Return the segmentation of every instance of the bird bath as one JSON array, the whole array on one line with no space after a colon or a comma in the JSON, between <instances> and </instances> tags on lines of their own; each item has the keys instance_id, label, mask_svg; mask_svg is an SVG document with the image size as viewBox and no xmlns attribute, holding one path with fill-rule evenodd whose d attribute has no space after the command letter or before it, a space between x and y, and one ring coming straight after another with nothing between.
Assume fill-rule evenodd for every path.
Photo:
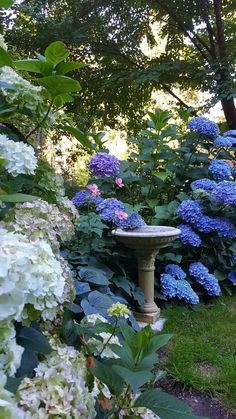
<instances>
[{"instance_id":1,"label":"bird bath","mask_svg":"<svg viewBox=\"0 0 236 419\"><path fill-rule=\"evenodd\" d=\"M160 315L160 310L154 301L154 280L155 258L159 250L160 249L169 245L180 234L180 230L169 226L146 226L130 231L119 229L113 230L112 234L116 237L118 241L122 243L128 248L134 249L138 262L138 283L144 293L145 301L142 311L133 313L135 316L138 322L145 323L155 323L158 319Z\"/></svg>"}]
</instances>

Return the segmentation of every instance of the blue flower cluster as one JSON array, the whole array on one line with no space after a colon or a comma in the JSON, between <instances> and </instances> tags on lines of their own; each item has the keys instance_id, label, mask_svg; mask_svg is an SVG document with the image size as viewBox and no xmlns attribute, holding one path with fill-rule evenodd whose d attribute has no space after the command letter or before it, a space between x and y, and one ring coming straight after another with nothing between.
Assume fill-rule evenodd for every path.
<instances>
[{"instance_id":1,"label":"blue flower cluster","mask_svg":"<svg viewBox=\"0 0 236 419\"><path fill-rule=\"evenodd\" d=\"M228 148L232 147L232 140L231 142L230 137L223 136L219 136L214 140L213 147L221 147Z\"/></svg>"},{"instance_id":2,"label":"blue flower cluster","mask_svg":"<svg viewBox=\"0 0 236 419\"><path fill-rule=\"evenodd\" d=\"M195 131L199 133L199 134L203 134L208 136L217 137L220 131L218 125L214 122L204 117L194 117L188 124L188 129L189 127L190 131Z\"/></svg>"},{"instance_id":3,"label":"blue flower cluster","mask_svg":"<svg viewBox=\"0 0 236 419\"><path fill-rule=\"evenodd\" d=\"M177 212L184 221L194 225L199 219L202 215L202 209L200 203L200 201L186 200L181 203L177 209Z\"/></svg>"},{"instance_id":4,"label":"blue flower cluster","mask_svg":"<svg viewBox=\"0 0 236 419\"><path fill-rule=\"evenodd\" d=\"M224 181L219 183L213 188L212 195L216 200L219 204L230 205L236 205L236 182L230 181Z\"/></svg>"},{"instance_id":5,"label":"blue flower cluster","mask_svg":"<svg viewBox=\"0 0 236 419\"><path fill-rule=\"evenodd\" d=\"M220 295L221 291L219 284L217 280L214 275L210 274L208 268L207 268L200 262L197 262L190 264L189 271L190 275L194 277L197 282L204 287L210 296L216 296Z\"/></svg>"},{"instance_id":6,"label":"blue flower cluster","mask_svg":"<svg viewBox=\"0 0 236 419\"><path fill-rule=\"evenodd\" d=\"M214 219L214 228L217 232L218 236L224 238L233 239L236 235L236 229L234 225L227 219L219 217L219 218Z\"/></svg>"},{"instance_id":7,"label":"blue flower cluster","mask_svg":"<svg viewBox=\"0 0 236 419\"><path fill-rule=\"evenodd\" d=\"M183 244L190 245L195 247L199 247L201 244L201 238L194 232L190 226L183 224L182 224L177 227L177 228L181 230L181 234L179 236Z\"/></svg>"},{"instance_id":8,"label":"blue flower cluster","mask_svg":"<svg viewBox=\"0 0 236 419\"><path fill-rule=\"evenodd\" d=\"M116 225L124 230L132 230L146 226L146 224L142 218L138 213L134 212L125 220L119 220L118 217L115 221L115 223Z\"/></svg>"},{"instance_id":9,"label":"blue flower cluster","mask_svg":"<svg viewBox=\"0 0 236 419\"><path fill-rule=\"evenodd\" d=\"M101 203L103 200L104 199L98 196L94 196L89 192L85 190L82 190L75 194L75 195L72 199L72 203L78 207L78 208L81 207L87 206L89 204L93 204L97 205Z\"/></svg>"},{"instance_id":10,"label":"blue flower cluster","mask_svg":"<svg viewBox=\"0 0 236 419\"><path fill-rule=\"evenodd\" d=\"M197 304L199 303L199 299L198 295L194 292L189 283L185 280L178 280L174 279L171 275L167 274L162 274L161 277L161 290L164 296L168 298L172 298L177 297L175 298L183 299L188 303L193 304Z\"/></svg>"},{"instance_id":11,"label":"blue flower cluster","mask_svg":"<svg viewBox=\"0 0 236 419\"><path fill-rule=\"evenodd\" d=\"M170 275L176 279L181 280L185 279L186 278L186 274L178 265L174 264L169 264L165 266L165 273L169 274Z\"/></svg>"},{"instance_id":12,"label":"blue flower cluster","mask_svg":"<svg viewBox=\"0 0 236 419\"><path fill-rule=\"evenodd\" d=\"M232 259L233 262L236 263L236 252L233 252Z\"/></svg>"},{"instance_id":13,"label":"blue flower cluster","mask_svg":"<svg viewBox=\"0 0 236 419\"><path fill-rule=\"evenodd\" d=\"M202 214L201 218L198 219L194 225L200 232L205 233L209 233L215 230L215 224L214 219L210 218L210 217L203 214Z\"/></svg>"},{"instance_id":14,"label":"blue flower cluster","mask_svg":"<svg viewBox=\"0 0 236 419\"><path fill-rule=\"evenodd\" d=\"M89 168L91 172L94 176L101 177L115 177L119 172L120 168L120 164L117 158L114 156L104 152L97 152L91 159L89 164Z\"/></svg>"},{"instance_id":15,"label":"blue flower cluster","mask_svg":"<svg viewBox=\"0 0 236 419\"><path fill-rule=\"evenodd\" d=\"M212 180L205 178L201 179L199 179L191 183L191 187L194 189L202 189L206 191L210 191L211 190L216 186L216 182Z\"/></svg>"},{"instance_id":16,"label":"blue flower cluster","mask_svg":"<svg viewBox=\"0 0 236 419\"><path fill-rule=\"evenodd\" d=\"M213 160L210 165L208 170L212 173L214 179L223 181L224 180L229 180L232 178L231 169L228 163L222 160L216 160Z\"/></svg>"},{"instance_id":17,"label":"blue flower cluster","mask_svg":"<svg viewBox=\"0 0 236 419\"><path fill-rule=\"evenodd\" d=\"M125 209L125 205L120 201L114 198L107 198L109 199L105 199L97 206L97 210L102 218L108 221L112 222L116 221L117 217L115 213L117 211L124 211Z\"/></svg>"},{"instance_id":18,"label":"blue flower cluster","mask_svg":"<svg viewBox=\"0 0 236 419\"><path fill-rule=\"evenodd\" d=\"M234 284L232 285L236 285L236 272L230 272L228 275L228 279Z\"/></svg>"}]
</instances>

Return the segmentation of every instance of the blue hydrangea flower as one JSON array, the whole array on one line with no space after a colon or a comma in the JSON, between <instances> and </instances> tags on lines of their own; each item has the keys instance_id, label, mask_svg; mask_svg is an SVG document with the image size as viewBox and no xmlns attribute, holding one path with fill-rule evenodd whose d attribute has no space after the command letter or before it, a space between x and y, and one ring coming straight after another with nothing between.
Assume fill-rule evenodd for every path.
<instances>
[{"instance_id":1,"label":"blue hydrangea flower","mask_svg":"<svg viewBox=\"0 0 236 419\"><path fill-rule=\"evenodd\" d=\"M200 203L200 201L186 200L181 203L177 209L177 212L180 216L185 222L190 223L194 225L202 215L202 209Z\"/></svg>"},{"instance_id":2,"label":"blue hydrangea flower","mask_svg":"<svg viewBox=\"0 0 236 419\"><path fill-rule=\"evenodd\" d=\"M146 223L138 213L134 212L125 220L118 220L120 219L115 220L115 224L119 227L124 230L132 230L146 226Z\"/></svg>"},{"instance_id":3,"label":"blue hydrangea flower","mask_svg":"<svg viewBox=\"0 0 236 419\"><path fill-rule=\"evenodd\" d=\"M232 143L230 139L230 137L219 136L214 140L213 147L223 147L228 148L232 147Z\"/></svg>"},{"instance_id":4,"label":"blue hydrangea flower","mask_svg":"<svg viewBox=\"0 0 236 419\"><path fill-rule=\"evenodd\" d=\"M212 180L205 178L194 181L194 182L191 183L191 187L194 189L202 189L206 191L210 191L211 190L216 186L216 182Z\"/></svg>"},{"instance_id":5,"label":"blue hydrangea flower","mask_svg":"<svg viewBox=\"0 0 236 419\"><path fill-rule=\"evenodd\" d=\"M74 197L72 199L72 203L78 207L83 207L88 205L89 204L93 204L97 205L101 203L103 200L104 199L98 196L94 196L89 192L85 190L81 190L80 192L76 193Z\"/></svg>"},{"instance_id":6,"label":"blue hydrangea flower","mask_svg":"<svg viewBox=\"0 0 236 419\"><path fill-rule=\"evenodd\" d=\"M225 136L227 137L228 136L236 136L236 130L229 130L227 131L222 135Z\"/></svg>"},{"instance_id":7,"label":"blue hydrangea flower","mask_svg":"<svg viewBox=\"0 0 236 419\"><path fill-rule=\"evenodd\" d=\"M232 259L233 262L236 263L236 252L233 252Z\"/></svg>"},{"instance_id":8,"label":"blue hydrangea flower","mask_svg":"<svg viewBox=\"0 0 236 419\"><path fill-rule=\"evenodd\" d=\"M161 291L165 297L170 298L175 298L183 299L187 302L191 304L197 304L199 303L199 299L198 295L194 292L189 283L185 280L175 280L171 275L167 274L162 274L161 277Z\"/></svg>"},{"instance_id":9,"label":"blue hydrangea flower","mask_svg":"<svg viewBox=\"0 0 236 419\"><path fill-rule=\"evenodd\" d=\"M214 179L223 181L224 180L229 180L232 178L231 169L227 162L226 162L222 160L216 160L218 159L214 160L213 160L210 165L208 170L212 173Z\"/></svg>"},{"instance_id":10,"label":"blue hydrangea flower","mask_svg":"<svg viewBox=\"0 0 236 419\"><path fill-rule=\"evenodd\" d=\"M236 285L236 272L230 272L228 275L228 279L234 284L232 285Z\"/></svg>"},{"instance_id":11,"label":"blue hydrangea flower","mask_svg":"<svg viewBox=\"0 0 236 419\"><path fill-rule=\"evenodd\" d=\"M221 291L219 284L215 276L209 273L209 270L200 262L196 262L191 264L190 263L189 270L190 275L194 277L197 282L205 288L209 296L216 296L220 295Z\"/></svg>"},{"instance_id":12,"label":"blue hydrangea flower","mask_svg":"<svg viewBox=\"0 0 236 419\"><path fill-rule=\"evenodd\" d=\"M204 215L200 216L202 217L199 217L194 224L194 227L199 231L206 234L212 232L215 228L215 224L214 219L213 219L208 216Z\"/></svg>"},{"instance_id":13,"label":"blue hydrangea flower","mask_svg":"<svg viewBox=\"0 0 236 419\"><path fill-rule=\"evenodd\" d=\"M105 199L97 206L97 210L102 218L108 221L113 222L117 220L116 211L124 211L125 207L125 205L120 201L114 198L107 198L109 199Z\"/></svg>"},{"instance_id":14,"label":"blue hydrangea flower","mask_svg":"<svg viewBox=\"0 0 236 419\"><path fill-rule=\"evenodd\" d=\"M216 137L220 133L218 125L214 122L204 117L195 117L191 119L191 120L188 124L188 129L189 127L190 131L195 131L199 133L199 134L203 134L209 136Z\"/></svg>"},{"instance_id":15,"label":"blue hydrangea flower","mask_svg":"<svg viewBox=\"0 0 236 419\"><path fill-rule=\"evenodd\" d=\"M232 239L236 236L236 229L234 225L227 219L219 217L219 218L214 219L214 227L219 237L225 238Z\"/></svg>"},{"instance_id":16,"label":"blue hydrangea flower","mask_svg":"<svg viewBox=\"0 0 236 419\"><path fill-rule=\"evenodd\" d=\"M236 182L230 181L224 181L219 183L213 188L212 195L216 200L219 204L230 205L236 205Z\"/></svg>"},{"instance_id":17,"label":"blue hydrangea flower","mask_svg":"<svg viewBox=\"0 0 236 419\"><path fill-rule=\"evenodd\" d=\"M183 224L182 224L177 227L177 228L181 230L181 234L179 236L183 244L190 245L195 247L199 247L201 244L201 238L194 232L190 226Z\"/></svg>"},{"instance_id":18,"label":"blue hydrangea flower","mask_svg":"<svg viewBox=\"0 0 236 419\"><path fill-rule=\"evenodd\" d=\"M178 265L174 264L169 264L165 266L165 273L166 273L179 280L185 279L186 278L186 274Z\"/></svg>"},{"instance_id":19,"label":"blue hydrangea flower","mask_svg":"<svg viewBox=\"0 0 236 419\"><path fill-rule=\"evenodd\" d=\"M89 168L91 172L94 176L101 177L116 177L119 172L120 168L120 164L117 158L114 156L104 152L97 152L91 159L89 164Z\"/></svg>"}]
</instances>

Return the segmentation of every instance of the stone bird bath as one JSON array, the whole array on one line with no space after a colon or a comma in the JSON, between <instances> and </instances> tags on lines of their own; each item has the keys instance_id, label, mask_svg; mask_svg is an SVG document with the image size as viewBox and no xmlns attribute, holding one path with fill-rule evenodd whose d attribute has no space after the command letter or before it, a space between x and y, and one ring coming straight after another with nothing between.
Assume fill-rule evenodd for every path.
<instances>
[{"instance_id":1,"label":"stone bird bath","mask_svg":"<svg viewBox=\"0 0 236 419\"><path fill-rule=\"evenodd\" d=\"M126 247L134 250L138 261L138 283L144 293L145 301L142 311L133 313L139 323L156 323L160 314L160 310L154 301L154 280L155 258L159 250L160 249L169 245L180 234L180 230L169 226L146 226L130 231L119 229L113 230L112 233L119 242L123 243Z\"/></svg>"}]
</instances>

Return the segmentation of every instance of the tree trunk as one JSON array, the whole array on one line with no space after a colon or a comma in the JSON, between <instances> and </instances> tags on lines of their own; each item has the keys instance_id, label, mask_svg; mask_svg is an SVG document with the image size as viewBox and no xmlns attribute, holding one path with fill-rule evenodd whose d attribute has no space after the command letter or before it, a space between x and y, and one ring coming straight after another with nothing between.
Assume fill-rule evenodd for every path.
<instances>
[{"instance_id":1,"label":"tree trunk","mask_svg":"<svg viewBox=\"0 0 236 419\"><path fill-rule=\"evenodd\" d=\"M229 99L221 99L222 108L228 125L229 129L236 129L236 109L235 104L233 98Z\"/></svg>"}]
</instances>

